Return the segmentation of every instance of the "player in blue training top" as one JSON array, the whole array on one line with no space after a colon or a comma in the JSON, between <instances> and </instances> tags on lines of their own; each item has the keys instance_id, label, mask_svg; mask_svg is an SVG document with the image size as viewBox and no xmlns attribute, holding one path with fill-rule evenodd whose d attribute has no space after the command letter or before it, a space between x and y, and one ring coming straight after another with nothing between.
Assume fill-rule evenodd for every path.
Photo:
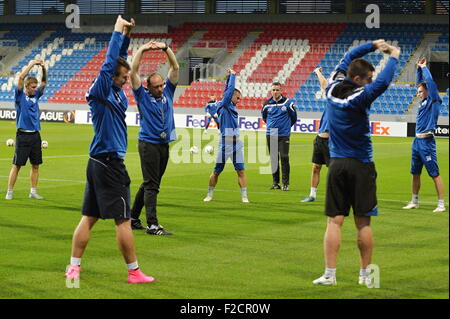
<instances>
[{"instance_id":1,"label":"player in blue training top","mask_svg":"<svg viewBox=\"0 0 450 319\"><path fill-rule=\"evenodd\" d=\"M311 183L310 194L304 199L300 202L312 202L316 200L317 192L317 188L319 184L320 180L320 173L321 169L324 164L328 167L330 159L329 146L329 135L328 122L325 108L322 114L319 126L318 133L313 143L312 169L311 176ZM319 67L314 70L314 72L318 77L321 89L324 91L326 90L328 84L326 78L323 76L321 67Z\"/></svg>"},{"instance_id":2,"label":"player in blue training top","mask_svg":"<svg viewBox=\"0 0 450 319\"><path fill-rule=\"evenodd\" d=\"M83 216L73 235L71 262L66 273L67 279L78 280L80 273L80 267L81 259L89 240L91 230L99 218L104 219L115 219L116 233L119 248L125 260L128 271L128 283L134 283L153 282L154 278L143 274L138 265L130 219L130 179L124 164L124 159L127 148L127 129L125 119L128 102L122 88L129 78L130 67L126 61L128 46L130 42L129 36L135 20L128 22L119 15L116 21L114 29L109 45L105 61L101 67L99 74L85 95L92 114L94 133L94 137L90 146L87 170L87 180L82 211Z\"/></svg>"},{"instance_id":3,"label":"player in blue training top","mask_svg":"<svg viewBox=\"0 0 450 319\"><path fill-rule=\"evenodd\" d=\"M13 200L13 190L20 168L25 165L29 157L31 168L30 176L31 186L29 198L40 199L44 199L36 191L38 182L39 172L39 165L42 164L42 154L40 130L40 114L38 102L44 92L47 80L47 73L43 60L32 60L20 74L17 87L15 91L16 126L17 128L16 137L15 152L13 162L8 181L8 189L5 199L9 200ZM38 80L34 77L26 77L31 70L36 64L42 68L42 76L41 83L38 87Z\"/></svg>"},{"instance_id":4,"label":"player in blue training top","mask_svg":"<svg viewBox=\"0 0 450 319\"><path fill-rule=\"evenodd\" d=\"M271 88L272 98L264 102L261 112L264 122L267 123L266 134L267 143L269 151L273 181L272 186L268 189L281 189L287 192L290 180L290 173L289 152L291 128L297 121L297 113L294 100L288 98L282 95L282 86L280 82L273 82ZM282 179L283 187L280 186L280 174L279 163L281 159Z\"/></svg>"},{"instance_id":5,"label":"player in blue training top","mask_svg":"<svg viewBox=\"0 0 450 319\"><path fill-rule=\"evenodd\" d=\"M147 224L146 233L150 235L171 235L172 233L165 230L159 223L157 216L157 198L161 181L166 169L169 158L169 143L176 140L176 136L173 105L173 99L179 76L179 66L174 53L165 43L150 41L139 48L133 60L131 72L131 81L134 95L138 106L140 117L140 127L138 139L138 149L140 158L143 181L135 197L131 213L133 229L144 229L139 218L142 209L145 204ZM169 62L170 67L166 81L159 73L151 73L147 79L147 88L143 88L140 76L138 72L143 53L150 50L160 50L164 51Z\"/></svg>"},{"instance_id":6,"label":"player in blue training top","mask_svg":"<svg viewBox=\"0 0 450 319\"><path fill-rule=\"evenodd\" d=\"M210 176L207 196L203 199L206 203L213 199L213 192L218 180L220 174L223 170L228 159L231 158L238 177L238 181L241 191L242 202L249 203L247 192L247 182L244 165L244 144L239 138L240 134L238 120L238 114L236 107L241 98L241 92L235 88L235 83L236 73L231 69L227 69L228 73L225 90L221 101L217 102L219 125L221 136L219 143L215 167Z\"/></svg>"},{"instance_id":7,"label":"player in blue training top","mask_svg":"<svg viewBox=\"0 0 450 319\"><path fill-rule=\"evenodd\" d=\"M424 165L429 175L434 181L438 197L438 206L433 212L445 212L444 195L444 185L440 175L437 160L436 149L436 145L434 137L434 132L436 128L442 101L435 83L430 72L426 66L427 60L422 58L417 61L417 95L421 100L417 115L416 126L416 136L413 143L412 148L411 175L412 173L412 200L402 209L410 209L419 208L419 202L418 198L421 182L421 172Z\"/></svg>"},{"instance_id":8,"label":"player in blue training top","mask_svg":"<svg viewBox=\"0 0 450 319\"><path fill-rule=\"evenodd\" d=\"M219 128L218 119L217 108L216 99L214 95L212 95L209 101L205 107L205 128L204 135L208 135L207 131L210 124L213 119L217 125L218 130Z\"/></svg>"},{"instance_id":9,"label":"player in blue training top","mask_svg":"<svg viewBox=\"0 0 450 319\"><path fill-rule=\"evenodd\" d=\"M314 284L329 285L336 285L336 266L343 222L352 206L357 230L357 241L360 254L360 271L359 284L369 284L371 279L368 267L371 262L373 242L372 231L370 226L371 216L377 216L378 212L376 193L376 172L374 164L369 121L371 103L388 88L397 67L400 50L393 46L389 45L383 40L377 40L353 48L347 53L332 75L326 91L328 103L327 110L329 133L330 162L327 179L327 184L325 214L328 216L327 227L324 238L324 247L326 268L324 275L313 281ZM372 64L361 57L378 49L390 55L385 68L372 83L373 74L375 69Z\"/></svg>"}]
</instances>

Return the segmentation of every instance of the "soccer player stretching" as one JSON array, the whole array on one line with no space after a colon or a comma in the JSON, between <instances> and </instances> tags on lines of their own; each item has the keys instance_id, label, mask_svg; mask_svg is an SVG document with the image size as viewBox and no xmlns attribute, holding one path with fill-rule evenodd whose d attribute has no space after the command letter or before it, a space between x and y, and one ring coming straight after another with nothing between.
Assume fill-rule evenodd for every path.
<instances>
[{"instance_id":1,"label":"soccer player stretching","mask_svg":"<svg viewBox=\"0 0 450 319\"><path fill-rule=\"evenodd\" d=\"M146 233L150 235L172 235L159 224L157 216L157 198L161 181L167 166L169 158L169 143L176 140L176 136L173 105L173 99L179 76L179 66L175 54L165 43L150 41L139 48L133 60L131 72L131 82L135 98L137 102L141 120L138 138L138 148L143 178L143 182L136 195L131 214L133 229L144 229L139 218L142 208L145 204L147 224ZM138 70L144 52L151 50L164 50L170 65L166 81L159 73L151 73L147 79L147 88L143 88Z\"/></svg>"},{"instance_id":2,"label":"soccer player stretching","mask_svg":"<svg viewBox=\"0 0 450 319\"><path fill-rule=\"evenodd\" d=\"M225 89L222 100L217 103L218 105L219 125L221 136L214 170L210 176L208 192L203 201L208 202L213 199L213 192L218 180L220 174L223 170L227 159L231 158L238 177L238 183L241 189L242 202L249 203L247 195L247 181L244 166L243 142L239 138L240 135L238 123L238 114L236 107L240 100L241 96L241 92L235 88L235 81L236 75L235 71L228 69L228 75Z\"/></svg>"},{"instance_id":3,"label":"soccer player stretching","mask_svg":"<svg viewBox=\"0 0 450 319\"><path fill-rule=\"evenodd\" d=\"M434 137L434 131L436 128L442 100L440 97L436 84L433 80L430 72L426 66L426 59L422 58L417 61L417 95L421 100L421 104L418 110L416 124L416 135L412 147L411 175L412 173L412 200L402 209L412 209L419 208L419 201L418 199L421 181L421 174L424 164L429 175L433 180L435 185L438 197L438 206L433 212L445 212L444 195L444 185L440 175L437 160L436 149L436 145Z\"/></svg>"},{"instance_id":4,"label":"soccer player stretching","mask_svg":"<svg viewBox=\"0 0 450 319\"><path fill-rule=\"evenodd\" d=\"M370 284L370 271L368 267L371 262L373 241L370 223L372 216L378 216L376 189L376 173L373 157L369 118L371 103L386 90L393 78L395 70L398 64L399 49L389 45L383 40L377 40L356 47L349 51L337 67L331 77L332 80L326 90L328 103L327 111L329 130L330 163L327 179L327 184L325 214L328 216L327 227L324 238L324 249L326 269L324 275L313 281L314 284L331 285L336 285L336 269L337 259L341 238L341 229L345 217L349 215L350 206L353 208L354 218L357 231L357 241L360 252L360 271L359 284ZM373 73L375 69L373 65L360 57L378 49L391 55L382 72L378 76L376 80L372 82Z\"/></svg>"},{"instance_id":5,"label":"soccer player stretching","mask_svg":"<svg viewBox=\"0 0 450 319\"><path fill-rule=\"evenodd\" d=\"M219 127L217 110L216 99L214 95L212 95L209 101L205 107L205 126L204 135L208 135L207 131L210 124L213 119L215 123L216 122L218 129Z\"/></svg>"},{"instance_id":6,"label":"soccer player stretching","mask_svg":"<svg viewBox=\"0 0 450 319\"><path fill-rule=\"evenodd\" d=\"M136 257L134 239L130 223L130 180L123 161L126 153L127 145L127 129L125 120L128 103L122 87L128 79L130 68L126 61L127 52L130 41L129 35L134 24L133 18L129 23L119 15L116 22L105 61L102 66L99 74L87 92L86 97L91 110L95 135L89 149L89 159L87 169L87 180L82 211L83 216L73 235L71 261L65 276L69 279L75 280L79 278L81 258L87 246L92 228L99 219L115 219L116 235L119 248L125 260L128 271L128 283L134 283L153 282L154 278L145 275L140 271Z\"/></svg>"},{"instance_id":7,"label":"soccer player stretching","mask_svg":"<svg viewBox=\"0 0 450 319\"><path fill-rule=\"evenodd\" d=\"M326 107L322 114L318 131L318 134L315 139L313 143L313 148L311 182L310 195L300 202L312 202L316 200L317 194L317 188L319 184L320 180L320 173L323 163L328 167L330 159L329 148L329 133ZM318 77L321 89L325 91L328 84L326 79L321 72L322 68L320 67L314 70L314 72Z\"/></svg>"},{"instance_id":8,"label":"soccer player stretching","mask_svg":"<svg viewBox=\"0 0 450 319\"><path fill-rule=\"evenodd\" d=\"M13 190L20 168L25 165L29 157L31 168L30 176L31 186L29 198L40 199L44 199L36 192L39 174L39 165L42 164L42 154L40 130L40 115L38 102L44 92L47 80L47 73L45 67L44 62L40 60L32 60L20 75L17 88L15 92L16 124L17 128L15 152L13 162L8 181L8 188L5 200L13 200ZM25 78L30 71L36 64L42 67L42 77L40 86L38 88L38 80L34 77L29 77Z\"/></svg>"}]
</instances>

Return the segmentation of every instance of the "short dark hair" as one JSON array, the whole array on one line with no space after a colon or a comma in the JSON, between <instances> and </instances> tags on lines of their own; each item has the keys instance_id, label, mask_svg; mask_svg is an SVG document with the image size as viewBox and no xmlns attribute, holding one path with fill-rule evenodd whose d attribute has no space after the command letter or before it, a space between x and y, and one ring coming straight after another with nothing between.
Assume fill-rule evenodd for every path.
<instances>
[{"instance_id":1,"label":"short dark hair","mask_svg":"<svg viewBox=\"0 0 450 319\"><path fill-rule=\"evenodd\" d=\"M276 81L272 83L272 86L280 86L281 88L282 84L280 82Z\"/></svg>"},{"instance_id":2,"label":"short dark hair","mask_svg":"<svg viewBox=\"0 0 450 319\"><path fill-rule=\"evenodd\" d=\"M147 85L148 87L151 86L151 78L155 77L153 76L157 76L161 77L162 80L164 80L163 76L160 74L156 72L154 72L150 74L147 79Z\"/></svg>"},{"instance_id":3,"label":"short dark hair","mask_svg":"<svg viewBox=\"0 0 450 319\"><path fill-rule=\"evenodd\" d=\"M25 83L25 87L26 87L32 84L36 84L37 86L38 82L37 78L30 76L28 76L25 80L24 85Z\"/></svg>"},{"instance_id":4,"label":"short dark hair","mask_svg":"<svg viewBox=\"0 0 450 319\"><path fill-rule=\"evenodd\" d=\"M371 71L375 71L374 67L371 63L366 60L361 58L357 58L350 63L347 73L349 78L353 78L357 76L360 76L361 78L365 78L367 77L369 72Z\"/></svg>"},{"instance_id":5,"label":"short dark hair","mask_svg":"<svg viewBox=\"0 0 450 319\"><path fill-rule=\"evenodd\" d=\"M233 94L236 92L237 92L242 95L241 91L239 89L235 88Z\"/></svg>"},{"instance_id":6,"label":"short dark hair","mask_svg":"<svg viewBox=\"0 0 450 319\"><path fill-rule=\"evenodd\" d=\"M426 82L422 82L418 84L417 87L417 88L422 87L426 90L428 90Z\"/></svg>"},{"instance_id":7,"label":"short dark hair","mask_svg":"<svg viewBox=\"0 0 450 319\"><path fill-rule=\"evenodd\" d=\"M119 57L117 61L117 64L114 76L118 76L120 73L120 68L123 67L127 69L128 70L132 69L131 68L129 64L126 60L121 57Z\"/></svg>"}]
</instances>

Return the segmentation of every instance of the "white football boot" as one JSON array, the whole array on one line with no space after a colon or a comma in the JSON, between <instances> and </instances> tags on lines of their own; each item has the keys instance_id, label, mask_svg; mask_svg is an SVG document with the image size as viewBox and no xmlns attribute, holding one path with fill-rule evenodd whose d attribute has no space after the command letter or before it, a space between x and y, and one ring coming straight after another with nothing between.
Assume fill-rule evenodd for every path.
<instances>
[{"instance_id":1,"label":"white football boot","mask_svg":"<svg viewBox=\"0 0 450 319\"><path fill-rule=\"evenodd\" d=\"M445 212L446 210L445 206L437 206L437 208L432 211L434 212Z\"/></svg>"},{"instance_id":2,"label":"white football boot","mask_svg":"<svg viewBox=\"0 0 450 319\"><path fill-rule=\"evenodd\" d=\"M419 208L419 203L417 203L419 202L415 203L411 201L412 202L409 202L405 207L404 205L403 209L415 209Z\"/></svg>"},{"instance_id":3,"label":"white football boot","mask_svg":"<svg viewBox=\"0 0 450 319\"><path fill-rule=\"evenodd\" d=\"M313 284L320 285L337 285L336 277L335 276L325 277L325 275L322 275L321 277L313 281Z\"/></svg>"},{"instance_id":4,"label":"white football boot","mask_svg":"<svg viewBox=\"0 0 450 319\"><path fill-rule=\"evenodd\" d=\"M368 276L359 276L358 284L361 285L366 285L366 286L371 284L372 282L371 283L371 278Z\"/></svg>"}]
</instances>

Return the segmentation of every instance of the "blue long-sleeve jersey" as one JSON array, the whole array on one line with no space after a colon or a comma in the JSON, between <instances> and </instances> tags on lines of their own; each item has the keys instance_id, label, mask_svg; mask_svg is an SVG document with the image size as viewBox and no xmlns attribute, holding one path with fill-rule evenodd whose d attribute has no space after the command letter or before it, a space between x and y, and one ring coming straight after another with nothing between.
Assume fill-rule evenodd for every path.
<instances>
[{"instance_id":1,"label":"blue long-sleeve jersey","mask_svg":"<svg viewBox=\"0 0 450 319\"><path fill-rule=\"evenodd\" d=\"M91 86L86 94L86 99L90 107L94 129L94 136L90 146L89 153L92 156L104 153L112 153L119 157L125 157L127 146L127 128L125 120L128 103L127 98L121 87L115 85L112 78L116 71L118 56L126 59L130 39L119 32L114 31L111 38L105 61L101 67L99 74Z\"/></svg>"},{"instance_id":2,"label":"blue long-sleeve jersey","mask_svg":"<svg viewBox=\"0 0 450 319\"><path fill-rule=\"evenodd\" d=\"M371 103L387 89L393 78L398 62L396 58L390 57L384 68L375 81L363 87L359 86L346 77L347 68L353 60L375 50L373 43L368 43L356 47L347 53L336 68L331 81L326 90L328 104L327 109L328 123L330 135L329 143L330 151L330 157L335 158L337 157L354 158L362 162L373 162L373 155L372 144L370 136L370 124L369 119Z\"/></svg>"},{"instance_id":3,"label":"blue long-sleeve jersey","mask_svg":"<svg viewBox=\"0 0 450 319\"><path fill-rule=\"evenodd\" d=\"M427 67L420 68L420 66L417 70L417 78L416 83L417 85L421 83L425 82L428 90L428 95L426 99L422 101L420 106L418 110L416 121L416 133L434 132L436 128L442 101L440 96L435 82L434 82L431 74Z\"/></svg>"},{"instance_id":4,"label":"blue long-sleeve jersey","mask_svg":"<svg viewBox=\"0 0 450 319\"><path fill-rule=\"evenodd\" d=\"M205 107L205 113L209 113L212 117L213 116L217 113L217 107L218 109L217 102L214 101L210 101Z\"/></svg>"},{"instance_id":5,"label":"blue long-sleeve jersey","mask_svg":"<svg viewBox=\"0 0 450 319\"><path fill-rule=\"evenodd\" d=\"M275 136L273 135L282 136L290 136L291 132L291 127L296 123L297 119L297 114L294 100L282 96L277 102L273 97L265 102L261 111L262 117L264 121L267 124L266 135Z\"/></svg>"},{"instance_id":6,"label":"blue long-sleeve jersey","mask_svg":"<svg viewBox=\"0 0 450 319\"><path fill-rule=\"evenodd\" d=\"M236 137L240 136L239 128L238 123L238 113L235 105L232 101L232 97L235 89L235 81L236 75L232 74L228 76L226 83L226 87L221 101L217 102L217 109L220 131L222 137Z\"/></svg>"}]
</instances>

